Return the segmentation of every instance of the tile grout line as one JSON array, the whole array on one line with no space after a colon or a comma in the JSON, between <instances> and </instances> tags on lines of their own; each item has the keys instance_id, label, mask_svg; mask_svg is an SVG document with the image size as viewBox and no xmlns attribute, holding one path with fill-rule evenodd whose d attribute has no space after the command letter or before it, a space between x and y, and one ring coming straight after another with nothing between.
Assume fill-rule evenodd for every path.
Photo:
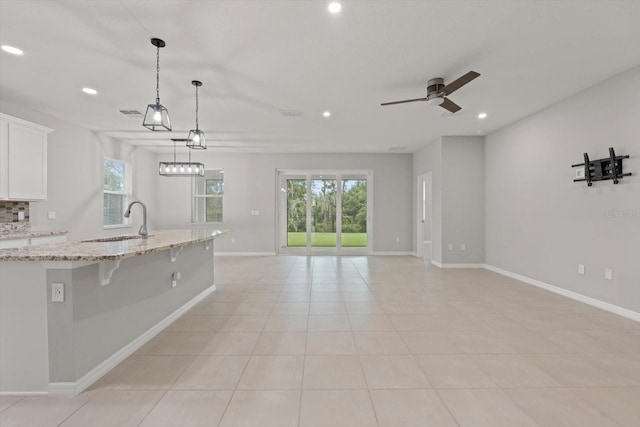
<instances>
[{"instance_id":1,"label":"tile grout line","mask_svg":"<svg viewBox=\"0 0 640 427\"><path fill-rule=\"evenodd\" d=\"M369 382L365 373L363 364L361 354L356 341L355 336L351 323L351 319L352 318L348 317L352 331L351 330L354 343L356 346L356 350L358 354L358 359L360 363L360 368L364 379L367 386L367 393L373 412L377 425L380 426L380 421L379 423L378 415L376 409L371 392L371 389L369 385ZM370 288L368 283L361 274L361 277L368 289L373 294ZM374 294L374 302L378 303Z\"/></svg>"},{"instance_id":2,"label":"tile grout line","mask_svg":"<svg viewBox=\"0 0 640 427\"><path fill-rule=\"evenodd\" d=\"M233 399L235 396L239 385L253 356L253 353L257 344L261 337L267 322L269 316L267 316L267 320L263 326L261 331L252 349L250 354L248 356L247 361L240 375L239 376L233 391L226 405L224 410L221 415L218 424L217 422L217 427L221 426ZM271 310L272 312L275 305L275 303Z\"/></svg>"},{"instance_id":3,"label":"tile grout line","mask_svg":"<svg viewBox=\"0 0 640 427\"><path fill-rule=\"evenodd\" d=\"M298 407L298 421L297 425L300 427L301 423L302 407L302 402L304 391L304 377L306 361L309 330L309 320L311 304L311 294L313 290L313 272L314 264L312 261L311 272L312 276L311 277L310 284L308 308L307 321L307 327L305 331L305 345L303 357L303 364L301 384L300 395Z\"/></svg>"}]
</instances>

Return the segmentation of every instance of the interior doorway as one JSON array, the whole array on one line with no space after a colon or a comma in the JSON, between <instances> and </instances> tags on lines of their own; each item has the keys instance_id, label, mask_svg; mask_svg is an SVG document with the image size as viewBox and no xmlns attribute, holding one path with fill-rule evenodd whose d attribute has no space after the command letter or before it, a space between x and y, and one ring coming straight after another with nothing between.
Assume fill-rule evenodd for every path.
<instances>
[{"instance_id":1,"label":"interior doorway","mask_svg":"<svg viewBox=\"0 0 640 427\"><path fill-rule=\"evenodd\" d=\"M432 211L433 201L432 178L432 172L429 172L417 177L417 189L416 193L417 203L417 224L416 228L417 232L416 239L417 245L416 252L417 256L423 258L427 264L431 264L432 254Z\"/></svg>"},{"instance_id":2,"label":"interior doorway","mask_svg":"<svg viewBox=\"0 0 640 427\"><path fill-rule=\"evenodd\" d=\"M280 170L278 174L278 240L278 253L335 254L347 254L370 253L371 244L372 202L371 171L302 171Z\"/></svg>"}]
</instances>

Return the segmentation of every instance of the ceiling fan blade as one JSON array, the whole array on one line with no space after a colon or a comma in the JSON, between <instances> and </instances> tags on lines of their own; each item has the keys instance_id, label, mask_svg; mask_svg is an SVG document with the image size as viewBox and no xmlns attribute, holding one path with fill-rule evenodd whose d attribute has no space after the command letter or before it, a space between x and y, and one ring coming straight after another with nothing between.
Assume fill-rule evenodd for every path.
<instances>
[{"instance_id":1,"label":"ceiling fan blade","mask_svg":"<svg viewBox=\"0 0 640 427\"><path fill-rule=\"evenodd\" d=\"M452 93L463 86L467 84L476 78L480 76L480 74L474 71L470 71L464 75L445 86L441 92L443 94L446 96Z\"/></svg>"},{"instance_id":2,"label":"ceiling fan blade","mask_svg":"<svg viewBox=\"0 0 640 427\"><path fill-rule=\"evenodd\" d=\"M460 106L456 104L448 98L444 98L444 102L439 106L451 112L452 113L454 113L460 110L461 108Z\"/></svg>"},{"instance_id":3,"label":"ceiling fan blade","mask_svg":"<svg viewBox=\"0 0 640 427\"><path fill-rule=\"evenodd\" d=\"M382 102L381 106L391 105L398 104L414 102L419 101L425 101L428 99L426 98L417 98L419 99L414 99L391 102L383 103Z\"/></svg>"}]
</instances>

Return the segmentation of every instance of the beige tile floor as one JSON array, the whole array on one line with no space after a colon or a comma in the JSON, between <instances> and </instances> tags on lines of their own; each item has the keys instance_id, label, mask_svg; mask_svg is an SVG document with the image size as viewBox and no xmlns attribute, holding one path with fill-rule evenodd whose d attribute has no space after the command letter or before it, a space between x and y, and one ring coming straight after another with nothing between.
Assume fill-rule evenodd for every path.
<instances>
[{"instance_id":1,"label":"beige tile floor","mask_svg":"<svg viewBox=\"0 0 640 427\"><path fill-rule=\"evenodd\" d=\"M216 266L217 291L167 328L81 395L71 399L36 397L0 397L0 427L74 426L95 427L107 426L338 427L376 426L381 427L439 426L640 427L640 324L484 270L439 270L411 257L217 257Z\"/></svg>"}]
</instances>

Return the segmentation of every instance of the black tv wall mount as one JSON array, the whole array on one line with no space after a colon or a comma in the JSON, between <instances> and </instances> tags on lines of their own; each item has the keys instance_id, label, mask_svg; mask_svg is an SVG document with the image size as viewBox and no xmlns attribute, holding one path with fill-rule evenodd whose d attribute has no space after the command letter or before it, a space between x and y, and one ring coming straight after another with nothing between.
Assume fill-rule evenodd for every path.
<instances>
[{"instance_id":1,"label":"black tv wall mount","mask_svg":"<svg viewBox=\"0 0 640 427\"><path fill-rule=\"evenodd\" d=\"M597 160L590 160L588 154L584 152L584 163L577 164L573 164L572 167L584 167L584 177L578 178L572 181L577 182L586 181L588 186L591 187L594 181L613 180L613 184L618 184L620 179L625 176L631 176L631 173L623 173L623 159L629 158L629 155L621 156L616 156L614 149L610 146L609 151L609 157Z\"/></svg>"}]
</instances>

